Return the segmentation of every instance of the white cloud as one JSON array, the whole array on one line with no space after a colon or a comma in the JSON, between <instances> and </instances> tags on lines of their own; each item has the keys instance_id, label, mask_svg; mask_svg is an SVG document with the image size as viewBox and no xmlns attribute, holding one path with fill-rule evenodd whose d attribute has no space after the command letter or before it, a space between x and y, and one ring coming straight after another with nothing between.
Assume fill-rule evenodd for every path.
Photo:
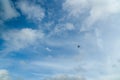
<instances>
[{"instance_id":1,"label":"white cloud","mask_svg":"<svg viewBox=\"0 0 120 80\"><path fill-rule=\"evenodd\" d=\"M65 0L64 5L63 3L63 8L66 12L67 10L69 14L69 16L77 17L88 7L88 3L87 0L73 0L75 1L71 0Z\"/></svg>"},{"instance_id":2,"label":"white cloud","mask_svg":"<svg viewBox=\"0 0 120 80\"><path fill-rule=\"evenodd\" d=\"M97 80L120 80L120 78L118 74L110 74L112 75L106 75L102 76Z\"/></svg>"},{"instance_id":3,"label":"white cloud","mask_svg":"<svg viewBox=\"0 0 120 80\"><path fill-rule=\"evenodd\" d=\"M46 50L50 52L52 51L50 48L46 47Z\"/></svg>"},{"instance_id":4,"label":"white cloud","mask_svg":"<svg viewBox=\"0 0 120 80\"><path fill-rule=\"evenodd\" d=\"M18 7L21 11L21 12L27 16L27 18L36 22L37 20L38 22L41 21L44 17L45 15L43 7L42 9L41 6L34 3L32 3L28 1L21 1L19 2L18 3Z\"/></svg>"},{"instance_id":5,"label":"white cloud","mask_svg":"<svg viewBox=\"0 0 120 80\"><path fill-rule=\"evenodd\" d=\"M0 80L10 80L10 77L8 71L3 69L4 70L0 70Z\"/></svg>"},{"instance_id":6,"label":"white cloud","mask_svg":"<svg viewBox=\"0 0 120 80\"><path fill-rule=\"evenodd\" d=\"M96 29L95 31L97 44L99 48L103 49L103 41L101 37L101 33L100 30Z\"/></svg>"},{"instance_id":7,"label":"white cloud","mask_svg":"<svg viewBox=\"0 0 120 80\"><path fill-rule=\"evenodd\" d=\"M71 23L66 23L65 26L66 29L69 30L74 30L75 28L73 24Z\"/></svg>"},{"instance_id":8,"label":"white cloud","mask_svg":"<svg viewBox=\"0 0 120 80\"><path fill-rule=\"evenodd\" d=\"M112 74L111 73L119 72L119 64L118 68L114 69L113 70L112 66L115 62L116 64L116 60L119 59L120 55L119 56L120 48L119 50L120 45L119 32L119 28L110 30L110 26L107 25L108 26L107 28L105 27L106 25L105 25L101 27L104 31L104 35L101 35L101 30L100 32L99 28L94 28L96 29L95 32L85 32L85 34L81 36L79 35L76 36L80 38L76 38L71 40L69 39L65 40L57 39L56 42L52 39L50 43L50 37L48 41L47 39L48 44L54 44L55 46L59 44L60 45L64 45L62 46L65 50L66 49L66 45L67 43L67 48L73 49L74 43L73 45L72 41L79 41L77 44L78 45L80 41L81 49L80 47L79 51L77 48L76 51L80 52L81 55L77 54L78 55L74 54L80 59L76 61L73 57L68 60L68 57L70 57L70 55L67 55L67 59L66 57L62 58L55 57L53 58L57 58L52 61L56 61L54 62L50 61L53 57L48 59L50 60L48 61L36 61L31 63L26 64L24 61L19 64L24 65L26 65L23 67L29 69L29 67L35 67L30 69L32 69L38 71L38 73L41 72L40 67L42 68L49 69L56 72L57 74L57 71L74 73L73 69L74 71L75 69L77 73L81 72L82 74L81 68L85 70L86 71L82 73L85 74L84 73L90 77L95 76L93 77L97 77L97 79L91 79L94 80L98 80L99 76L100 78L102 76L97 74L100 72L100 71L110 75L102 77L102 79L100 80L113 80L117 78L118 76ZM89 9L87 8L89 5L90 9L90 14L86 19L83 24L82 28L85 30L89 29L96 21L102 19L111 15L112 14L117 13L119 12L118 7L119 9L119 3L120 2L116 3L117 0L105 0L107 1L99 0L90 0L92 1L86 0L75 0L75 2L71 0L66 0L66 2L64 5L66 11L68 7L69 8L68 11L70 11L69 17L70 16L78 16L85 11L83 10L85 9ZM23 48L27 47L30 45L34 45L36 42L44 37L43 33L39 30L35 30L27 28L23 28L25 29L18 30L14 30L7 32L4 34L3 35L3 39L4 39L6 43L5 46L7 47L6 50L10 51L19 50ZM54 32L53 30L53 35L56 33L67 31L71 31L75 28L73 24L71 23L67 23L65 24L61 24L56 26ZM77 78L77 76L69 76L63 75L59 75L48 79L46 80L85 80L83 79ZM36 17L38 16L31 16L35 14L36 13L28 14L25 10L24 14L27 15L28 19L34 19L39 21L42 20ZM105 50L101 52L98 50L97 52L97 48L96 45L100 48L104 48ZM46 48L46 50L50 51L50 48ZM102 56L101 60L97 60L101 57ZM27 10L28 6L29 6L27 3L27 8L25 7ZM61 54L57 55L61 57ZM71 4L68 6L67 3ZM29 11L31 9L28 9L28 13ZM76 9L75 11L71 9ZM119 25L116 26L119 27ZM116 74L118 75L120 73ZM78 8L81 7L83 8ZM118 34L113 34L116 33ZM76 49L76 44L75 46ZM82 51L83 49L83 53ZM83 61L83 65L82 63Z\"/></svg>"},{"instance_id":9,"label":"white cloud","mask_svg":"<svg viewBox=\"0 0 120 80\"><path fill-rule=\"evenodd\" d=\"M77 16L81 14L81 12L85 13L89 13L89 15L82 24L81 31L84 31L89 30L89 29L95 22L99 20L104 19L112 15L113 14L119 13L120 11L120 1L118 0L76 0L74 1L70 0L66 0L64 4L63 5L63 9L67 11L68 11L69 15ZM87 10L88 9L90 10Z\"/></svg>"},{"instance_id":10,"label":"white cloud","mask_svg":"<svg viewBox=\"0 0 120 80\"><path fill-rule=\"evenodd\" d=\"M4 20L5 20L17 17L18 16L19 16L18 12L16 11L11 1L9 0L0 0L2 11L0 11L1 13L0 12L0 17Z\"/></svg>"},{"instance_id":11,"label":"white cloud","mask_svg":"<svg viewBox=\"0 0 120 80\"><path fill-rule=\"evenodd\" d=\"M37 68L41 67L45 67L44 68L56 71L62 71L66 72L72 70L74 67L75 66L77 65L71 65L69 62L68 64L57 61L51 62L53 61L49 62L51 61L33 61L33 63L32 61L30 65L34 65L34 67L39 67ZM58 60L57 58L56 60ZM69 66L69 67L68 68L68 66Z\"/></svg>"},{"instance_id":12,"label":"white cloud","mask_svg":"<svg viewBox=\"0 0 120 80\"><path fill-rule=\"evenodd\" d=\"M41 74L41 69L44 70L45 70L46 73L46 69L48 72L48 70L52 72L54 73L52 74L61 73L66 73L73 74L75 72L75 68L79 65L79 62L78 61L74 62L76 61L72 58L68 58L70 59L66 58L68 59L60 57L55 57L55 58L51 56L52 57L45 57L45 59L40 61L39 60L35 60L30 62L25 62L25 65L23 61L22 64L20 61L22 67L23 65L23 68L29 70L33 70ZM75 73L78 74L79 74L79 72Z\"/></svg>"},{"instance_id":13,"label":"white cloud","mask_svg":"<svg viewBox=\"0 0 120 80\"><path fill-rule=\"evenodd\" d=\"M5 40L5 44L4 44L6 48L5 51L5 52L16 51L27 47L31 45L33 45L39 40L43 38L44 34L39 30L35 30L28 28L23 28L25 29L17 30L11 30L7 32L3 33L2 38L3 36L3 40Z\"/></svg>"},{"instance_id":14,"label":"white cloud","mask_svg":"<svg viewBox=\"0 0 120 80\"><path fill-rule=\"evenodd\" d=\"M100 1L93 0L92 2L91 0L91 4L90 2L91 6L90 15L85 21L81 29L81 31L84 30L82 31L87 30L88 30L90 26L91 27L96 21L103 19L104 19L112 15L112 14L119 13L120 11L120 1L116 0L98 0Z\"/></svg>"},{"instance_id":15,"label":"white cloud","mask_svg":"<svg viewBox=\"0 0 120 80\"><path fill-rule=\"evenodd\" d=\"M61 35L63 33L67 33L67 31L71 31L75 30L75 28L74 24L68 22L63 24L61 23L62 24L57 24L54 29L55 30L51 31L52 32L48 35L50 36L57 35Z\"/></svg>"},{"instance_id":16,"label":"white cloud","mask_svg":"<svg viewBox=\"0 0 120 80\"><path fill-rule=\"evenodd\" d=\"M72 23L66 23L64 24L60 24L56 25L55 30L55 32L61 32L74 30L75 27L74 26Z\"/></svg>"},{"instance_id":17,"label":"white cloud","mask_svg":"<svg viewBox=\"0 0 120 80\"><path fill-rule=\"evenodd\" d=\"M58 75L48 78L44 79L46 80L86 80L86 79L79 76L75 76L67 75Z\"/></svg>"}]
</instances>

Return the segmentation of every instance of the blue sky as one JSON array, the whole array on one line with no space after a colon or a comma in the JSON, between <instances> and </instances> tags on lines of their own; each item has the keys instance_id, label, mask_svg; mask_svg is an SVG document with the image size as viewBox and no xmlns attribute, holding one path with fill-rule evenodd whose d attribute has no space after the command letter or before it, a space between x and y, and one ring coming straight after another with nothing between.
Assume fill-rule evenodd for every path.
<instances>
[{"instance_id":1,"label":"blue sky","mask_svg":"<svg viewBox=\"0 0 120 80\"><path fill-rule=\"evenodd\" d=\"M120 0L0 0L0 80L119 80L120 71L119 66L120 68L120 53L119 55L120 49L120 26L119 28L120 22ZM80 48L76 47L80 44Z\"/></svg>"}]
</instances>

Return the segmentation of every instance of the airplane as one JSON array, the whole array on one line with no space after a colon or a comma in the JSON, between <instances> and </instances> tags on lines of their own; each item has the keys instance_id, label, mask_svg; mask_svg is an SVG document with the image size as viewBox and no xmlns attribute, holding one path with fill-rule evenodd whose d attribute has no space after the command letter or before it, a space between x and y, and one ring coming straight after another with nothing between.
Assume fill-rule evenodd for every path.
<instances>
[{"instance_id":1,"label":"airplane","mask_svg":"<svg viewBox=\"0 0 120 80\"><path fill-rule=\"evenodd\" d=\"M76 46L79 48L80 48L80 45Z\"/></svg>"}]
</instances>

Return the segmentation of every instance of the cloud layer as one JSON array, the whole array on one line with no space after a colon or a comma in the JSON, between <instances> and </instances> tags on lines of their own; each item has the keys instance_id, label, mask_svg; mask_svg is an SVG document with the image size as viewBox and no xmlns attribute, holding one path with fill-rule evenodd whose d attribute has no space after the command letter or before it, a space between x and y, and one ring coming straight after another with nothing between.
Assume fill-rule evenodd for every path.
<instances>
[{"instance_id":1,"label":"cloud layer","mask_svg":"<svg viewBox=\"0 0 120 80\"><path fill-rule=\"evenodd\" d=\"M73 1L69 0L65 0L65 3L63 5L63 9L66 11L68 11L69 15L74 17L75 16L80 16L82 14L87 13L85 12L89 13L89 15L85 20L85 22L84 20L81 28L81 31L88 30L89 30L90 27L93 26L94 23L102 19L106 19L105 18L110 16L112 15L120 12L120 2L117 0L105 0L107 1L101 0L97 0L99 1L94 0L88 1L90 0L77 0Z\"/></svg>"},{"instance_id":2,"label":"cloud layer","mask_svg":"<svg viewBox=\"0 0 120 80\"><path fill-rule=\"evenodd\" d=\"M12 0L2 0L0 1L1 7L1 11L0 9L1 13L0 11L0 17L2 20L6 20L14 18L18 16L19 16L19 14L16 10L12 2L10 1Z\"/></svg>"},{"instance_id":3,"label":"cloud layer","mask_svg":"<svg viewBox=\"0 0 120 80\"><path fill-rule=\"evenodd\" d=\"M22 1L18 2L18 7L24 15L26 15L28 19L29 19L35 22L40 22L45 16L44 9L40 7L42 6L38 5L34 4L36 3L32 3L28 1Z\"/></svg>"},{"instance_id":4,"label":"cloud layer","mask_svg":"<svg viewBox=\"0 0 120 80\"><path fill-rule=\"evenodd\" d=\"M119 70L120 62L120 48L119 50L120 44L120 37L119 39L120 29L119 27L120 23L119 15L120 11L120 1L116 0L105 0L107 1L101 0L64 0L62 4L55 0L51 0L39 1L35 0L31 1L25 0L21 0L14 2L14 0L10 1L10 0L2 1L0 1L2 5L1 10L0 16L3 18L0 20L0 24L4 25L8 29L4 29L0 34L0 45L1 64L0 68L7 68L11 71L13 71L13 75L17 74L22 76L26 79L33 80L37 79L39 80L43 80L43 78L46 80L111 80L115 80L119 79L120 69ZM2 78L10 75L7 70L0 70L0 78L4 80L10 80L7 78ZM13 55L9 55L9 53L14 53ZM80 48L76 47L80 44ZM30 28L24 28L28 26ZM25 55L29 52L30 54ZM36 52L38 54L33 54ZM2 54L5 55L6 56L2 56ZM15 67L15 69L12 68Z\"/></svg>"},{"instance_id":5,"label":"cloud layer","mask_svg":"<svg viewBox=\"0 0 120 80\"><path fill-rule=\"evenodd\" d=\"M57 75L51 78L45 79L46 80L85 80L85 79L78 76L74 76L62 75Z\"/></svg>"},{"instance_id":6,"label":"cloud layer","mask_svg":"<svg viewBox=\"0 0 120 80\"><path fill-rule=\"evenodd\" d=\"M3 69L4 70L0 70L0 80L10 80L10 77L8 71Z\"/></svg>"},{"instance_id":7,"label":"cloud layer","mask_svg":"<svg viewBox=\"0 0 120 80\"><path fill-rule=\"evenodd\" d=\"M3 34L2 36L6 43L6 44L3 45L7 48L4 50L5 52L6 53L13 51L17 51L24 48L29 47L31 45L33 45L41 39L42 39L44 35L40 30L37 30L26 28L19 30L11 30Z\"/></svg>"}]
</instances>

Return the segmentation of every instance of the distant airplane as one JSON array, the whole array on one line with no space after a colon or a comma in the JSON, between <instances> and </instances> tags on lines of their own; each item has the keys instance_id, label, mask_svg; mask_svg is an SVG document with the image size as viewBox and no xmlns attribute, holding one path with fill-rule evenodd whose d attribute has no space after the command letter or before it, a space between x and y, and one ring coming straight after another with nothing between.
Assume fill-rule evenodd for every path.
<instances>
[{"instance_id":1,"label":"distant airplane","mask_svg":"<svg viewBox=\"0 0 120 80\"><path fill-rule=\"evenodd\" d=\"M76 46L79 48L80 48L80 45Z\"/></svg>"}]
</instances>

